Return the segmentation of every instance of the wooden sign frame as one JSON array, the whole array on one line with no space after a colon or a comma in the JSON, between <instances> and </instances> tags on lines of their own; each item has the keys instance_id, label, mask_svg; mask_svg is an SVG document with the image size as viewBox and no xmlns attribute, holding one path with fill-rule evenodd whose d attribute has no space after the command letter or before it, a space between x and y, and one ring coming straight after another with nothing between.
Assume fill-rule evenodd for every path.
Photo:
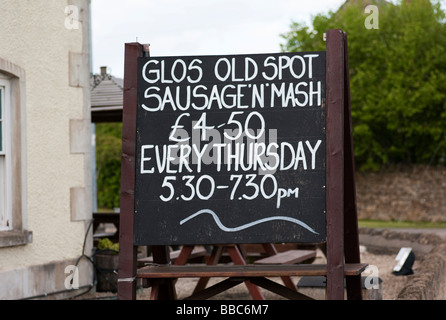
<instances>
[{"instance_id":1,"label":"wooden sign frame","mask_svg":"<svg viewBox=\"0 0 446 320\"><path fill-rule=\"evenodd\" d=\"M360 260L355 188L352 129L350 99L347 42L347 36L341 29L327 30L326 37L326 169L326 222L327 226L326 249L327 261L325 274L327 279L326 293L327 299L344 299L344 278L347 286L347 299L361 299L361 273L366 265L359 266ZM118 283L118 300L136 299L137 259L137 247L134 243L134 205L136 120L137 98L137 59L145 54L143 45L136 43L126 43L125 49L124 103L123 114L121 190L120 241ZM168 246L152 246L153 259L156 264L165 265L169 264ZM173 299L175 295L172 280L166 278L157 298ZM357 266L356 272L346 277L347 265ZM254 267L244 272L247 277L257 276ZM173 273L180 277L181 273ZM276 269L279 275L281 269Z\"/></svg>"}]
</instances>

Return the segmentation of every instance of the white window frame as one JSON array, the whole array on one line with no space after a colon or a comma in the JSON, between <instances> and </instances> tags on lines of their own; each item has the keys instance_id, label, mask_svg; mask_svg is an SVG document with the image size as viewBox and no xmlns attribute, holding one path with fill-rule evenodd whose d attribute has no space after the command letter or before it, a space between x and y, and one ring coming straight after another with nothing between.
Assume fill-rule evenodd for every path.
<instances>
[{"instance_id":1,"label":"white window frame","mask_svg":"<svg viewBox=\"0 0 446 320\"><path fill-rule=\"evenodd\" d=\"M10 165L11 150L10 117L9 116L11 101L11 89L9 80L0 77L0 94L2 113L1 111L2 119L2 127L1 125L2 133L1 135L2 139L2 149L0 152L0 231L5 231L13 229L11 198L12 183L11 178L11 163Z\"/></svg>"},{"instance_id":2,"label":"white window frame","mask_svg":"<svg viewBox=\"0 0 446 320\"><path fill-rule=\"evenodd\" d=\"M0 57L0 86L4 87L4 92L2 95L4 100L3 107L5 123L4 128L4 139L5 147L3 159L4 159L4 177L1 177L0 186L3 190L5 200L0 205L6 208L1 214L6 217L1 224L0 229L0 251L6 247L10 247L26 245L32 242L32 231L28 230L27 224L26 165L26 79L25 70L19 66L8 61Z\"/></svg>"}]
</instances>

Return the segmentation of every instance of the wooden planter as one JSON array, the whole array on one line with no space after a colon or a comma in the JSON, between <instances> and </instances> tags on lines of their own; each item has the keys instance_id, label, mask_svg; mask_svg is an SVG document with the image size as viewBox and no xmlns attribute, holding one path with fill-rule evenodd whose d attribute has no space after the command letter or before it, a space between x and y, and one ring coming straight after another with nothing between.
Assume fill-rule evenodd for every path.
<instances>
[{"instance_id":1,"label":"wooden planter","mask_svg":"<svg viewBox=\"0 0 446 320\"><path fill-rule=\"evenodd\" d=\"M118 259L119 255L112 251L104 251L104 252L97 253L95 257L97 281L96 290L98 292L117 292L118 266Z\"/></svg>"}]
</instances>

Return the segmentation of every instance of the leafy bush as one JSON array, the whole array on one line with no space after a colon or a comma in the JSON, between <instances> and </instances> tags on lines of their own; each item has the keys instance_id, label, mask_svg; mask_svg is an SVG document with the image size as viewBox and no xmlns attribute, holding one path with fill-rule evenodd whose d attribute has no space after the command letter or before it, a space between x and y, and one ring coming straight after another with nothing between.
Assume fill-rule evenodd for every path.
<instances>
[{"instance_id":1,"label":"leafy bush","mask_svg":"<svg viewBox=\"0 0 446 320\"><path fill-rule=\"evenodd\" d=\"M98 249L101 250L111 250L117 252L115 253L119 252L119 243L113 243L110 239L106 238L103 238L98 240Z\"/></svg>"},{"instance_id":2,"label":"leafy bush","mask_svg":"<svg viewBox=\"0 0 446 320\"><path fill-rule=\"evenodd\" d=\"M379 25L379 29L367 29L363 23L370 13L365 13L366 2L358 1L346 2L338 11L314 17L312 29L300 23L293 22L290 31L282 35L287 42L281 46L283 51L303 51L326 50L322 34L329 29L341 29L347 33L348 41L354 145L355 149L355 159L359 168L376 170L388 163L405 163L444 164L446 155L446 33L445 14L438 3L433 4L425 0L412 0L394 4L384 1L377 1Z\"/></svg>"},{"instance_id":3,"label":"leafy bush","mask_svg":"<svg viewBox=\"0 0 446 320\"><path fill-rule=\"evenodd\" d=\"M98 207L112 208L120 206L120 187L121 175L122 123L98 123L96 126L96 172Z\"/></svg>"}]
</instances>

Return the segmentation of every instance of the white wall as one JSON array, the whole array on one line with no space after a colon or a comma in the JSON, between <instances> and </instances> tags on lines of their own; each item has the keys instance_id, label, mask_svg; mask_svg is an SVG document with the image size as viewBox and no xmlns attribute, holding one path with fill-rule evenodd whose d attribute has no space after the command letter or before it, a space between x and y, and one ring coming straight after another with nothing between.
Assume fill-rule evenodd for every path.
<instances>
[{"instance_id":1,"label":"white wall","mask_svg":"<svg viewBox=\"0 0 446 320\"><path fill-rule=\"evenodd\" d=\"M64 261L72 263L81 255L84 239L91 216L91 170L89 73L90 69L89 10L89 0L0 0L0 58L18 66L25 72L25 128L26 153L23 164L25 169L24 227L33 233L32 243L20 246L0 248L0 284L8 280L8 287L0 285L0 297L15 299L63 289L64 274L52 275L48 278L58 282L53 284L40 284L39 277L42 268L36 266L60 265L57 272L63 272ZM79 16L74 12L68 15L65 11L69 5L71 9L79 10ZM91 282L89 270L85 280ZM91 254L91 244L86 253ZM79 18L72 21L66 18Z\"/></svg>"}]
</instances>

